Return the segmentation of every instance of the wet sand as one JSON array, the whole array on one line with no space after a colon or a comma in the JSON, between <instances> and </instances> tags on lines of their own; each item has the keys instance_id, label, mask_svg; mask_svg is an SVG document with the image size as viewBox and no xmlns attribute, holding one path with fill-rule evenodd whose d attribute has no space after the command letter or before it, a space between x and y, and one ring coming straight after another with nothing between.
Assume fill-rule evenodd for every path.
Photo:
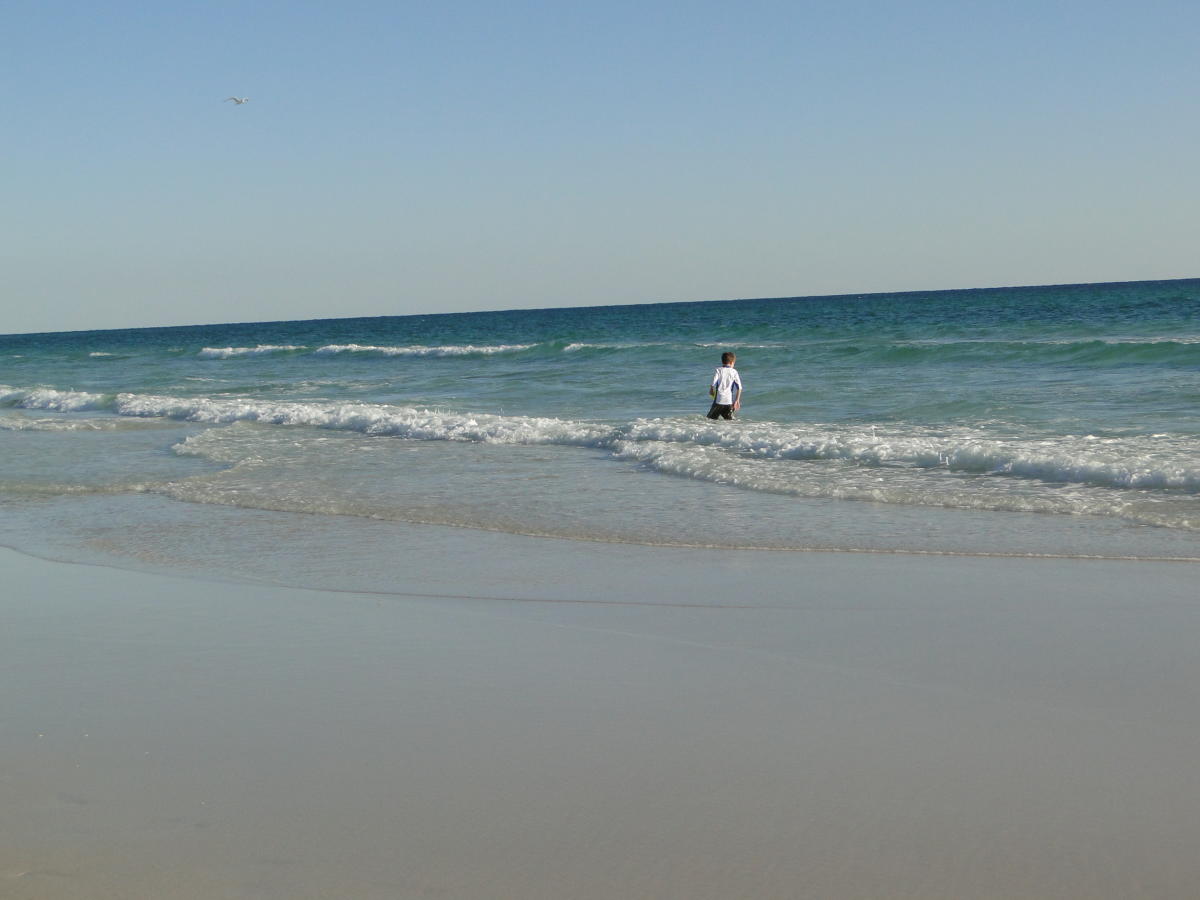
<instances>
[{"instance_id":1,"label":"wet sand","mask_svg":"<svg viewBox=\"0 0 1200 900\"><path fill-rule=\"evenodd\" d=\"M724 554L552 542L535 570L523 569L484 541L430 596L348 594L210 581L55 563L0 550L0 896L7 898L240 898L656 898L871 898L1190 898L1200 883L1200 607L1196 564L779 553ZM510 574L491 592L488 571Z\"/></svg>"}]
</instances>

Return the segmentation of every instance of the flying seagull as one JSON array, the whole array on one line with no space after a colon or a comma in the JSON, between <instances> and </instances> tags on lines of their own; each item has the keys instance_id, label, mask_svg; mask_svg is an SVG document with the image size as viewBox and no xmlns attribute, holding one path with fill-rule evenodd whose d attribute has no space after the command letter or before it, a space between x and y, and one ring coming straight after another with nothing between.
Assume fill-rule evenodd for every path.
<instances>
[{"instance_id":1,"label":"flying seagull","mask_svg":"<svg viewBox=\"0 0 1200 900\"><path fill-rule=\"evenodd\" d=\"M232 96L223 101L224 102L232 101L236 103L234 104L240 105L246 103L251 98L245 97L240 97Z\"/></svg>"}]
</instances>

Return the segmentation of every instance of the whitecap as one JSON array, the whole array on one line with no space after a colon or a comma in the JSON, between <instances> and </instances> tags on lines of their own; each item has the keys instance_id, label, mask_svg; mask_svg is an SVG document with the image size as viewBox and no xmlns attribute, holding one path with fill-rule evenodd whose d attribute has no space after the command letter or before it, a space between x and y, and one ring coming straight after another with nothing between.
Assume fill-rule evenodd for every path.
<instances>
[{"instance_id":1,"label":"whitecap","mask_svg":"<svg viewBox=\"0 0 1200 900\"><path fill-rule=\"evenodd\" d=\"M307 349L299 345L259 345L254 347L229 347L221 348L205 347L199 351L198 356L202 358L213 359L224 359L249 356L258 356Z\"/></svg>"},{"instance_id":2,"label":"whitecap","mask_svg":"<svg viewBox=\"0 0 1200 900\"><path fill-rule=\"evenodd\" d=\"M449 356L486 355L517 352L533 348L536 344L476 345L455 345L433 346L416 345L408 346L385 346L350 344L331 344L317 348L314 353L320 355L331 355L347 353L357 353L390 356L441 357Z\"/></svg>"}]
</instances>

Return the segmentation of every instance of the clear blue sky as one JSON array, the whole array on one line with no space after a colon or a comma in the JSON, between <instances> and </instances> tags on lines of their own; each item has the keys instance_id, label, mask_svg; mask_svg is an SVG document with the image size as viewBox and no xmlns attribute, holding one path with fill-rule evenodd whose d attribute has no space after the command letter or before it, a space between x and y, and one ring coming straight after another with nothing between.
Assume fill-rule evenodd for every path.
<instances>
[{"instance_id":1,"label":"clear blue sky","mask_svg":"<svg viewBox=\"0 0 1200 900\"><path fill-rule=\"evenodd\" d=\"M1197 276L1200 205L1200 3L1108 2L688 2L279 2L269 3L10 0L0 17L0 70L5 84L0 278L4 312L0 332L1115 280Z\"/></svg>"}]
</instances>

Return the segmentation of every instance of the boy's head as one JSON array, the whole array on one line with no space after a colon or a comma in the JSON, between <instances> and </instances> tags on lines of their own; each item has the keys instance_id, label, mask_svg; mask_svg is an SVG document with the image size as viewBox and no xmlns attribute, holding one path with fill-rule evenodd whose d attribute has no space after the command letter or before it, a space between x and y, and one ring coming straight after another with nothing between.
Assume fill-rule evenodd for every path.
<instances>
[{"instance_id":1,"label":"boy's head","mask_svg":"<svg viewBox=\"0 0 1200 900\"><path fill-rule=\"evenodd\" d=\"M727 351L722 353L721 359L722 365L733 365L736 360L736 355L732 352Z\"/></svg>"}]
</instances>

